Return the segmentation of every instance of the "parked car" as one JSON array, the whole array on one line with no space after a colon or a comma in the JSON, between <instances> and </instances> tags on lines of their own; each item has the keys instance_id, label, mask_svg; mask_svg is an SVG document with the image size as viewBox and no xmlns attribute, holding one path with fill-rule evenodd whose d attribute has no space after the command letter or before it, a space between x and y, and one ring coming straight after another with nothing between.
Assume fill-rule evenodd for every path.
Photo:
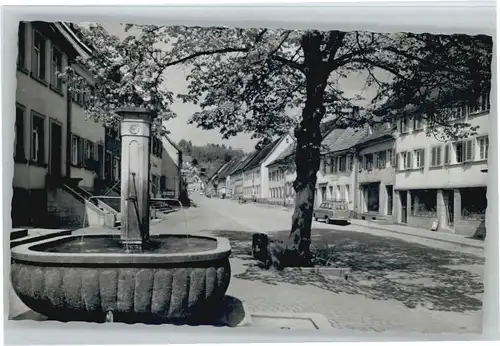
<instances>
[{"instance_id":1,"label":"parked car","mask_svg":"<svg viewBox=\"0 0 500 346\"><path fill-rule=\"evenodd\" d=\"M313 217L315 221L322 220L326 223L330 223L332 221L339 221L348 222L351 217L351 213L348 207L348 203L346 201L336 200L328 200L321 203L319 207L315 208L313 212Z\"/></svg>"}]
</instances>

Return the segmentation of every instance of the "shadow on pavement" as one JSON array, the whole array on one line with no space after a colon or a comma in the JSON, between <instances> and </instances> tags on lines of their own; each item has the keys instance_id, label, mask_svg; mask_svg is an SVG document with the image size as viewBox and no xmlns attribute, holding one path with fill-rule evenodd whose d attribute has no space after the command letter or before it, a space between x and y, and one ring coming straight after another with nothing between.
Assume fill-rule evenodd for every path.
<instances>
[{"instance_id":1,"label":"shadow on pavement","mask_svg":"<svg viewBox=\"0 0 500 346\"><path fill-rule=\"evenodd\" d=\"M324 266L351 268L351 277L347 280L315 273L306 273L295 270L287 270L279 272L271 272L261 269L251 257L251 233L226 231L212 232L213 234L230 239L234 256L245 261L246 272L234 276L239 279L252 281L257 280L273 285L284 283L299 285L311 285L331 292L358 295L363 295L369 298L383 300L396 299L412 309L419 306L434 310L461 312L468 311L476 311L482 309L482 300L483 286L481 274L484 263L483 258L459 252L437 249L393 238L376 236L370 234L336 230L313 230L312 248ZM288 236L288 231L273 232L272 238L284 240Z\"/></svg>"}]
</instances>

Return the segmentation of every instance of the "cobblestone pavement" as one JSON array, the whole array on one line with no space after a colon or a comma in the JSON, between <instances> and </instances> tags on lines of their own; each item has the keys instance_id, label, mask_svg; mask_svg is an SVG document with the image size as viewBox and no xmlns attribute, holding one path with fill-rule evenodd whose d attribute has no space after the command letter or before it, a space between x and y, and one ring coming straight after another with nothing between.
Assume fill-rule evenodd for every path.
<instances>
[{"instance_id":1,"label":"cobblestone pavement","mask_svg":"<svg viewBox=\"0 0 500 346\"><path fill-rule=\"evenodd\" d=\"M481 333L481 307L484 258L483 249L402 234L392 233L359 225L351 225L346 227L313 223L313 243L322 251L329 252L326 245L335 247L334 256L329 259L335 266L350 266L353 271L349 280L321 274L308 274L292 271L276 272L261 270L249 255L252 233L258 231L266 232L277 238L285 237L290 224L290 213L282 210L244 205L229 200L194 198L199 207L186 209L187 229L194 233L210 233L230 238L233 247L232 266L233 276L228 293L242 300L254 312L311 312L324 314L334 327L344 330L443 333ZM168 215L165 221L152 227L153 233L172 232L186 232L181 211Z\"/></svg>"}]
</instances>

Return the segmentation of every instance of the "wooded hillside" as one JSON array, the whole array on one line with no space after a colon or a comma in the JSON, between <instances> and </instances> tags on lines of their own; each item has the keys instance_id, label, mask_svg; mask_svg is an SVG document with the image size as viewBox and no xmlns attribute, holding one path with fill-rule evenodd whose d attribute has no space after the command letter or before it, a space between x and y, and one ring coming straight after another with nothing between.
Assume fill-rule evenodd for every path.
<instances>
[{"instance_id":1,"label":"wooded hillside","mask_svg":"<svg viewBox=\"0 0 500 346\"><path fill-rule=\"evenodd\" d=\"M200 168L205 168L206 173L205 176L210 177L220 166L236 157L241 157L244 155L244 151L240 149L234 149L230 146L226 146L223 144L217 144L211 143L201 146L193 145L190 140L181 139L178 144L179 148L183 153L183 157L191 157L191 164Z\"/></svg>"}]
</instances>

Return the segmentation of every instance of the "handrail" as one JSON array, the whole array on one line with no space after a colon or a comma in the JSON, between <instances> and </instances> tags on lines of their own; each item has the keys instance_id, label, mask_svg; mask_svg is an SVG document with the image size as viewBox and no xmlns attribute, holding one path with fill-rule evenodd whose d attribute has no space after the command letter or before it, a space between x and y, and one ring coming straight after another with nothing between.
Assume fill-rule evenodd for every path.
<instances>
[{"instance_id":1,"label":"handrail","mask_svg":"<svg viewBox=\"0 0 500 346\"><path fill-rule=\"evenodd\" d=\"M187 220L184 208L180 200L179 199L169 198L149 198L148 201L171 201L178 202L178 204L183 214L184 223L185 227L185 231L187 232ZM93 196L88 199L95 199L93 198L100 199L98 198L105 199L105 198L112 199L121 199L121 196L110 196L102 195L100 196ZM86 213L85 211L83 224L82 228L86 227L85 226L86 218Z\"/></svg>"},{"instance_id":2,"label":"handrail","mask_svg":"<svg viewBox=\"0 0 500 346\"><path fill-rule=\"evenodd\" d=\"M118 180L110 189L108 186L108 190L105 194L106 197L111 191L114 191L114 189L119 183L120 185L120 180Z\"/></svg>"},{"instance_id":3,"label":"handrail","mask_svg":"<svg viewBox=\"0 0 500 346\"><path fill-rule=\"evenodd\" d=\"M83 196L73 189L66 184L61 185L66 189L69 190L70 193L77 196L80 199L84 201L86 200L84 196Z\"/></svg>"}]
</instances>

